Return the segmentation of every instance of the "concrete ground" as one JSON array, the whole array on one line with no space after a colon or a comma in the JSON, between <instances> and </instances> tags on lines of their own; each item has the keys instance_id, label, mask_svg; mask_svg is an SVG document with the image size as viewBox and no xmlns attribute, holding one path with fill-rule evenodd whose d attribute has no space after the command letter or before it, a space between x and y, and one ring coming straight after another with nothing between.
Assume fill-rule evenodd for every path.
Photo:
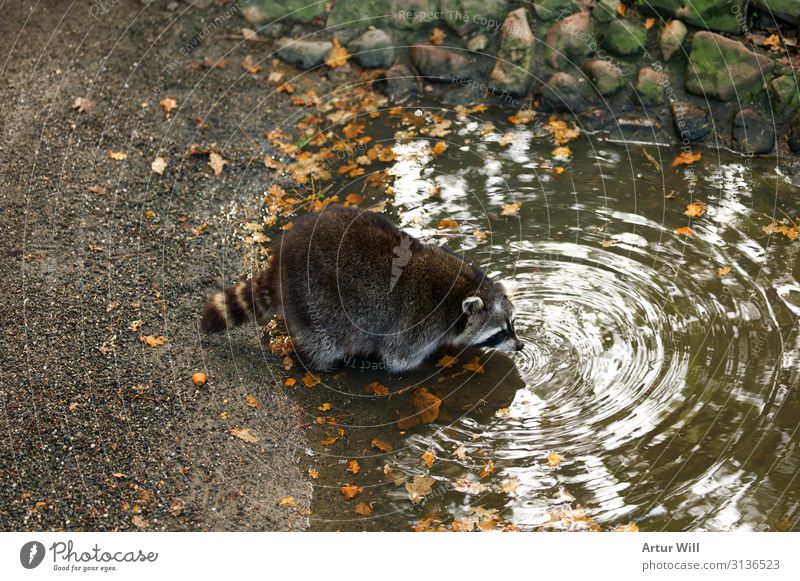
<instances>
[{"instance_id":1,"label":"concrete ground","mask_svg":"<svg viewBox=\"0 0 800 581\"><path fill-rule=\"evenodd\" d=\"M137 0L57 3L15 0L4 3L0 29L0 293L0 530L296 530L308 527L311 487L302 462L307 451L300 408L271 379L258 327L237 331L235 346L225 337L202 338L197 330L199 311L208 293L251 270L253 253L234 233L243 222L258 219L260 197L271 179L260 158L270 148L262 134L286 119L280 103L265 100L265 75L249 75L238 65L248 53L258 60L269 56L266 46L232 39L245 24L236 8L209 0L201 7L159 1L144 5ZM207 154L185 155L192 142L204 149L217 143L229 165L214 177ZM233 428L248 428L259 440L252 444L230 435ZM204 58L228 55L226 68L204 67ZM159 101L174 96L178 106L166 120ZM157 155L169 162L161 177L149 165ZM208 383L198 388L190 379L196 371L208 372ZM167 337L162 347L146 346L140 336ZM75 108L76 97L93 101L86 112ZM128 153L124 161L111 160L108 151ZM260 408L247 406L246 395L257 397ZM294 506L279 503L286 496L294 497Z\"/></svg>"}]
</instances>

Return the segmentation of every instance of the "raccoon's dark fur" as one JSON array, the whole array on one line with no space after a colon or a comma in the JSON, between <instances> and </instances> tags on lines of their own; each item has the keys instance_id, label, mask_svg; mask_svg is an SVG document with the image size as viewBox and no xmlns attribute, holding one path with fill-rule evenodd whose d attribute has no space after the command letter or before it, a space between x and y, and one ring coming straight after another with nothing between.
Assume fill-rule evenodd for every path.
<instances>
[{"instance_id":1,"label":"raccoon's dark fur","mask_svg":"<svg viewBox=\"0 0 800 581\"><path fill-rule=\"evenodd\" d=\"M202 329L213 333L252 320L263 320L273 312L283 316L299 357L309 368L321 370L332 368L338 361L355 357L380 358L392 373L415 368L441 347L485 346L518 351L523 346L514 331L514 309L503 287L444 247L422 243L400 230L380 214L332 205L320 212L300 217L275 246L269 267L246 281L213 295L204 307Z\"/></svg>"}]
</instances>

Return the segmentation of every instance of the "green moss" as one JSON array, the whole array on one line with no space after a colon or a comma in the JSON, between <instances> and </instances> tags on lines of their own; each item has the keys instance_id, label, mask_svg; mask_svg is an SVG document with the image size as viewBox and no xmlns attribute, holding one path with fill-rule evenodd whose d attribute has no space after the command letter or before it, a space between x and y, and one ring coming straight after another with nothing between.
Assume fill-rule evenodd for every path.
<instances>
[{"instance_id":1,"label":"green moss","mask_svg":"<svg viewBox=\"0 0 800 581\"><path fill-rule=\"evenodd\" d=\"M324 4L309 5L309 0L249 0L241 2L241 9L246 18L252 22L266 22L285 17L285 21L294 22L311 22L314 18L325 14Z\"/></svg>"},{"instance_id":2,"label":"green moss","mask_svg":"<svg viewBox=\"0 0 800 581\"><path fill-rule=\"evenodd\" d=\"M786 75L778 77L771 81L770 86L770 97L772 106L777 115L784 119L793 118L800 113L800 91L798 88L798 83L793 76Z\"/></svg>"},{"instance_id":3,"label":"green moss","mask_svg":"<svg viewBox=\"0 0 800 581\"><path fill-rule=\"evenodd\" d=\"M553 20L557 18L562 18L579 10L579 2L576 0L537 0L533 5L536 17L540 20Z\"/></svg>"},{"instance_id":4,"label":"green moss","mask_svg":"<svg viewBox=\"0 0 800 581\"><path fill-rule=\"evenodd\" d=\"M644 51L647 39L647 30L626 20L615 20L609 24L603 43L604 48L618 55L625 56L638 54Z\"/></svg>"}]
</instances>

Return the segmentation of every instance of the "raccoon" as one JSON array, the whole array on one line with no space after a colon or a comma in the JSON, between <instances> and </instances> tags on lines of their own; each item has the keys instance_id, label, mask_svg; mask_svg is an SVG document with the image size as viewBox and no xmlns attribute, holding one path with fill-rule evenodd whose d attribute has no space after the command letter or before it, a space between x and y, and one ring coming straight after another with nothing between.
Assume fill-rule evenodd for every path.
<instances>
[{"instance_id":1,"label":"raccoon","mask_svg":"<svg viewBox=\"0 0 800 581\"><path fill-rule=\"evenodd\" d=\"M318 213L301 216L274 247L268 268L256 273L251 279L212 295L204 308L200 327L209 334L253 320L264 321L272 312L283 317L298 356L307 367L317 370L329 370L339 362L356 358L379 359L391 373L400 373L417 367L440 348L489 347L507 350L522 350L523 344L514 332L515 310L503 286L443 246L425 244L402 231L384 217L372 212L330 205Z\"/></svg>"}]
</instances>

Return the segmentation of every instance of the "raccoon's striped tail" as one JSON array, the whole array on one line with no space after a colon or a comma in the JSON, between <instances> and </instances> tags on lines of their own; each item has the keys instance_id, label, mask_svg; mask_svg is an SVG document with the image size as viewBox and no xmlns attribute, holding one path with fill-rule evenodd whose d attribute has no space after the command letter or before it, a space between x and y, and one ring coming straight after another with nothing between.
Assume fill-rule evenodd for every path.
<instances>
[{"instance_id":1,"label":"raccoon's striped tail","mask_svg":"<svg viewBox=\"0 0 800 581\"><path fill-rule=\"evenodd\" d=\"M226 288L221 292L213 294L203 308L201 328L205 333L214 333L243 324L247 322L260 320L266 317L269 311L270 303L267 281L267 270L261 270L250 279Z\"/></svg>"}]
</instances>

